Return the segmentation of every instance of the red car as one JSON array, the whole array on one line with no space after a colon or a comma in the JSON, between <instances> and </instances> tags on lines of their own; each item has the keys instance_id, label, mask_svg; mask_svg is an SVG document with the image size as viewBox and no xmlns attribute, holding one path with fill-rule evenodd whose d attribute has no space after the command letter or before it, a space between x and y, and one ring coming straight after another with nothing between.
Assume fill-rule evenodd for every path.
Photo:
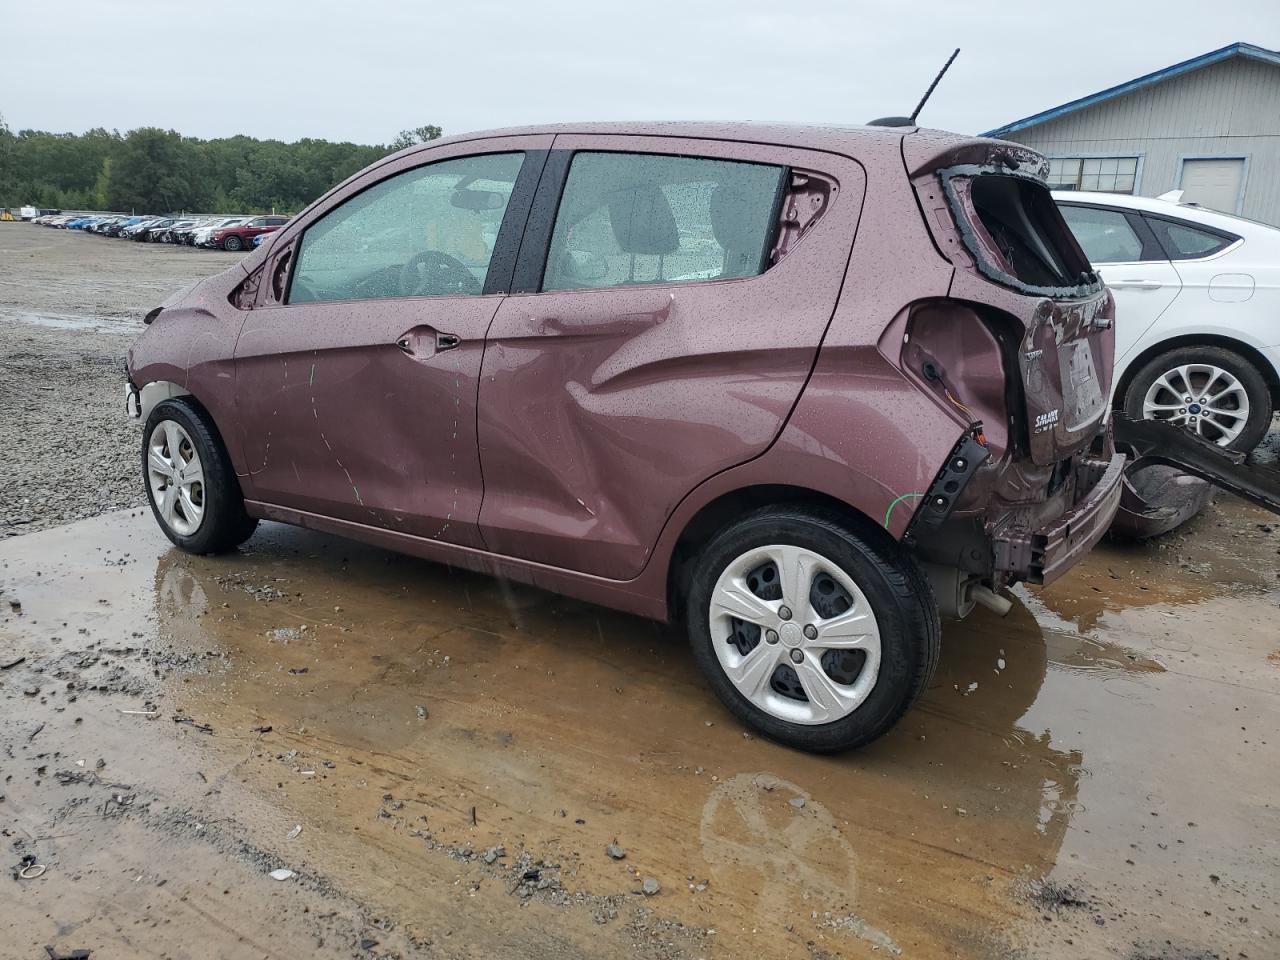
<instances>
[{"instance_id":1,"label":"red car","mask_svg":"<svg viewBox=\"0 0 1280 960\"><path fill-rule=\"evenodd\" d=\"M237 251L249 246L253 237L278 230L289 222L290 217L270 215L256 217L241 224L225 227L215 231L211 238L213 247L232 251Z\"/></svg>"},{"instance_id":2,"label":"red car","mask_svg":"<svg viewBox=\"0 0 1280 960\"><path fill-rule=\"evenodd\" d=\"M444 139L404 151L355 175L294 218L271 243L152 311L128 358L130 413L143 419L142 468L153 513L169 539L193 554L235 549L263 519L307 526L686 626L696 660L729 710L768 736L804 749L830 751L866 744L890 729L926 687L940 653L939 615L965 616L976 602L1007 609L1001 590L1016 582L1050 583L1083 557L1106 531L1119 505L1125 461L1108 432L1114 301L1072 236L1046 187L1047 161L1022 145L905 127L826 128L745 124L618 124L529 128ZM272 227L264 217L226 236Z\"/></svg>"}]
</instances>

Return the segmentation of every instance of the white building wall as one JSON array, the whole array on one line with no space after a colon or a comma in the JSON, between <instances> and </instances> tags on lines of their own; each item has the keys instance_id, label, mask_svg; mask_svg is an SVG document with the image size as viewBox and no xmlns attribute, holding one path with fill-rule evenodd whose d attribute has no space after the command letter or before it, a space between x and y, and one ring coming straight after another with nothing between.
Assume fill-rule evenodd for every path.
<instances>
[{"instance_id":1,"label":"white building wall","mask_svg":"<svg viewBox=\"0 0 1280 960\"><path fill-rule=\"evenodd\" d=\"M1280 225L1280 66L1237 57L1007 135L1005 139L1024 143L1051 157L1098 156L1140 156L1139 179L1135 192L1152 197L1177 187L1182 157L1245 157L1247 162L1240 215Z\"/></svg>"}]
</instances>

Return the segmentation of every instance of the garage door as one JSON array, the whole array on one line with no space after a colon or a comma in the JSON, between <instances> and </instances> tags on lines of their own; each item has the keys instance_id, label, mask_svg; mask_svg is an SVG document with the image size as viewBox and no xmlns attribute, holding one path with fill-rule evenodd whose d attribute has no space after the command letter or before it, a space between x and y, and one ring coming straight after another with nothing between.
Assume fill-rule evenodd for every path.
<instances>
[{"instance_id":1,"label":"garage door","mask_svg":"<svg viewBox=\"0 0 1280 960\"><path fill-rule=\"evenodd\" d=\"M1244 170L1244 160L1240 158L1227 159L1197 159L1184 161L1180 187L1183 191L1182 202L1191 202L1216 210L1233 214L1237 212Z\"/></svg>"}]
</instances>

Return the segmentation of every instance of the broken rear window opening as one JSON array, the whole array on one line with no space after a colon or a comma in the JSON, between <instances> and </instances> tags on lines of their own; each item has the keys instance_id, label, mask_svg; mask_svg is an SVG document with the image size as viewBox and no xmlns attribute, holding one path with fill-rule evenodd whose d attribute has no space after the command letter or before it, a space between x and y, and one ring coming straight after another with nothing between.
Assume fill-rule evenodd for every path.
<instances>
[{"instance_id":1,"label":"broken rear window opening","mask_svg":"<svg viewBox=\"0 0 1280 960\"><path fill-rule=\"evenodd\" d=\"M966 165L940 171L944 191L963 240L981 272L990 279L1024 293L1054 297L1080 297L1095 294L1103 284L1069 230L1045 184L1038 178L997 167Z\"/></svg>"}]
</instances>

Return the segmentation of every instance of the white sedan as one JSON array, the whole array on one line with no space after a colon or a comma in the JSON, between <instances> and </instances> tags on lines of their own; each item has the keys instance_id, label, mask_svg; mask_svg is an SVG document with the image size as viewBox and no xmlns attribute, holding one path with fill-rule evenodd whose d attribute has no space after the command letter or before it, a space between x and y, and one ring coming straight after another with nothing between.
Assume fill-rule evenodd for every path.
<instances>
[{"instance_id":1,"label":"white sedan","mask_svg":"<svg viewBox=\"0 0 1280 960\"><path fill-rule=\"evenodd\" d=\"M1176 201L1176 193L1155 199L1115 194L1057 191L1053 195L1074 235L1116 297L1115 405L1135 418L1164 419L1183 424L1208 440L1238 450L1252 450L1269 430L1274 409L1280 406L1280 229Z\"/></svg>"}]
</instances>

